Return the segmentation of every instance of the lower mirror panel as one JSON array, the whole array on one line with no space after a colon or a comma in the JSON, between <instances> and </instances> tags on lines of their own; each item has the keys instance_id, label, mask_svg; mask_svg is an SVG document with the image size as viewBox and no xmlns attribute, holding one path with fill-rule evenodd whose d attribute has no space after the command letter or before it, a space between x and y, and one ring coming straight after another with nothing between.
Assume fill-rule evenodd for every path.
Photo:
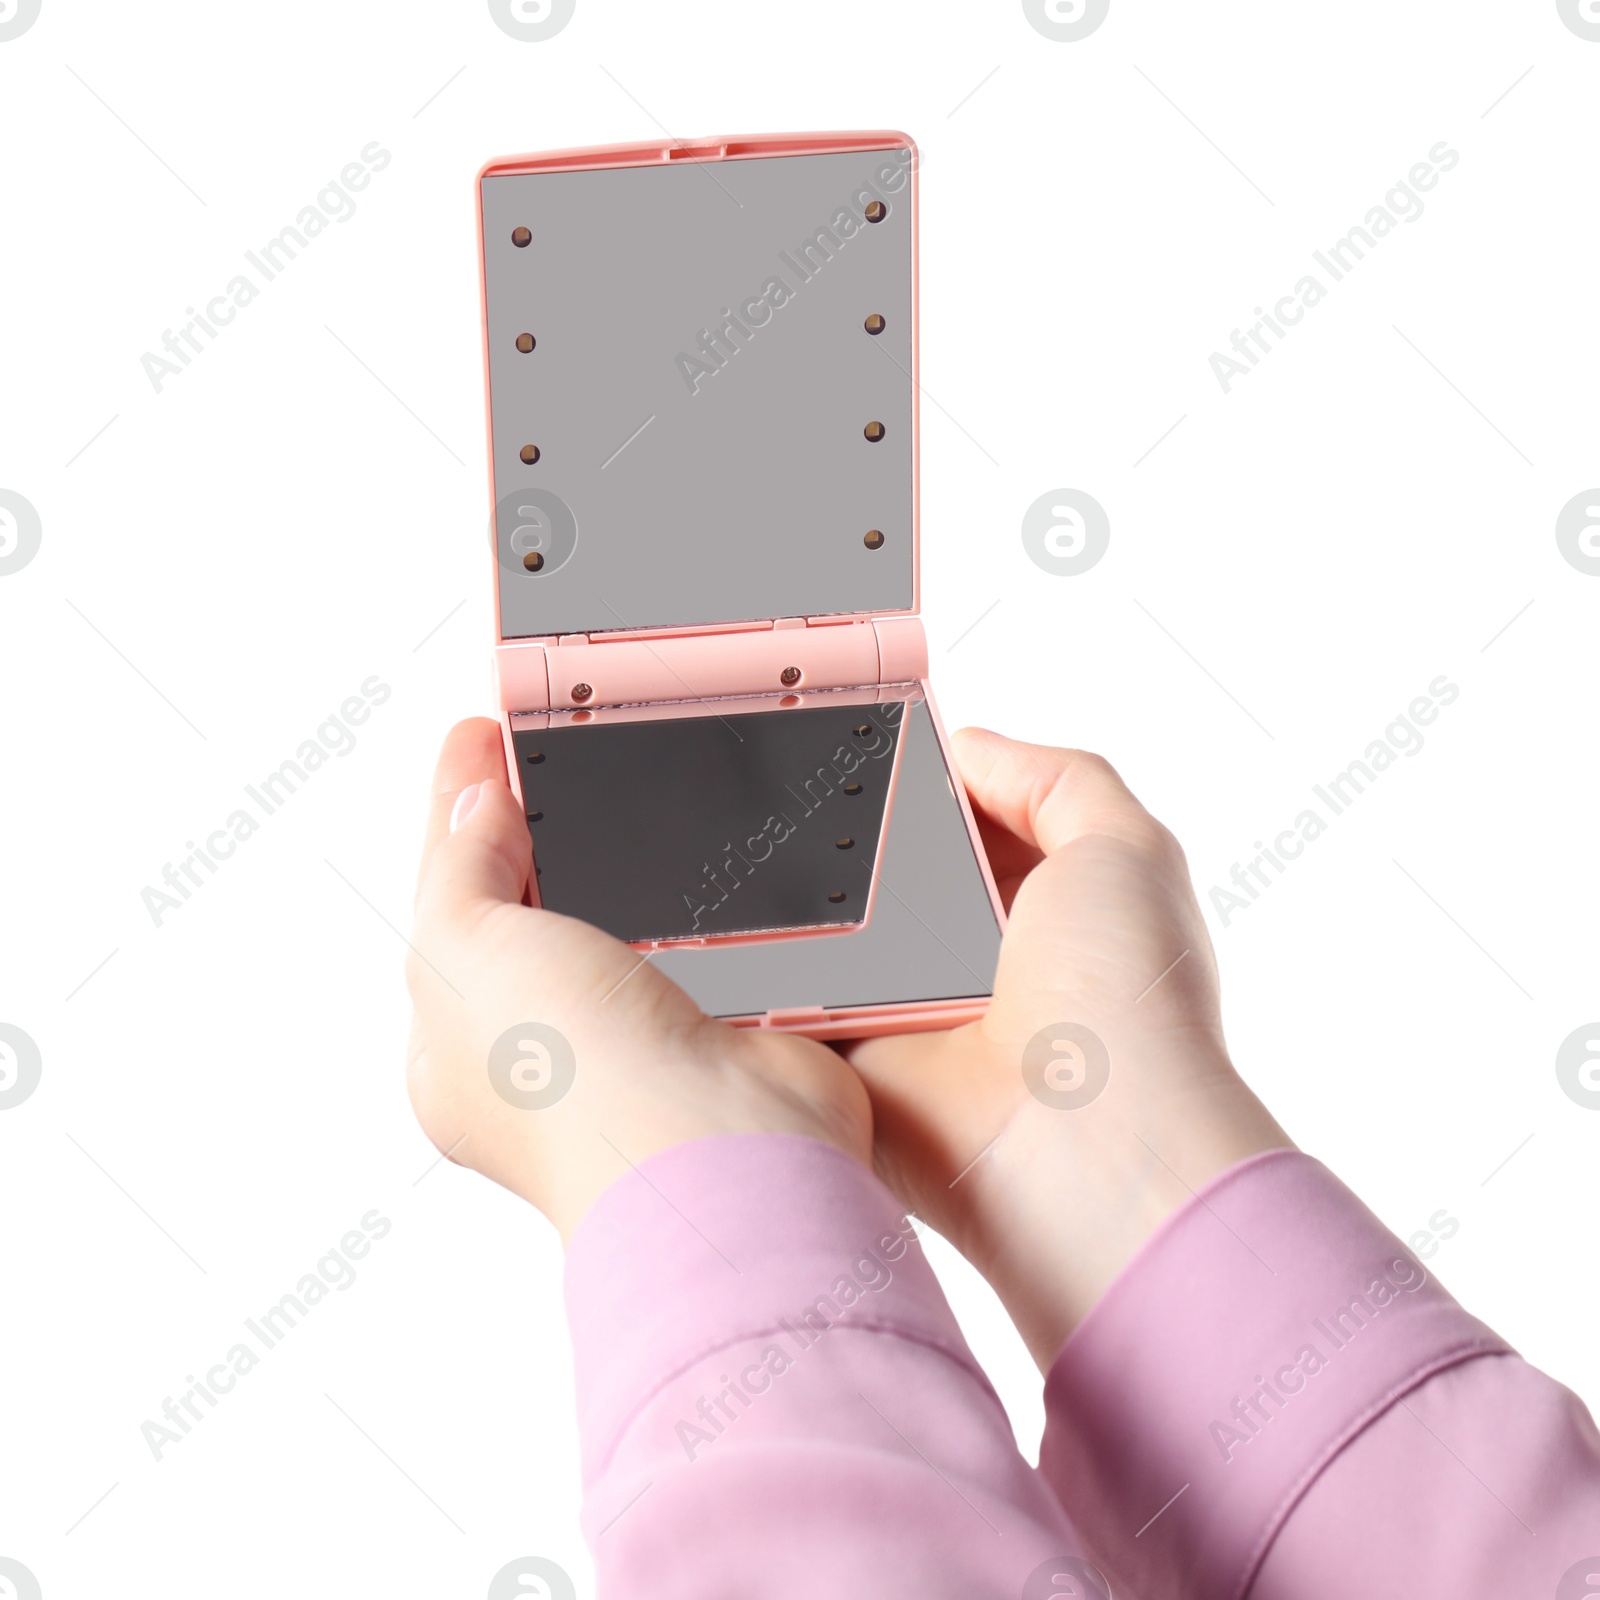
<instances>
[{"instance_id":1,"label":"lower mirror panel","mask_svg":"<svg viewBox=\"0 0 1600 1600\"><path fill-rule=\"evenodd\" d=\"M627 942L645 943L858 927L869 912L884 818L892 791L905 699L819 694L788 708L714 701L720 710L516 729L513 739L545 907L589 921Z\"/></svg>"},{"instance_id":2,"label":"lower mirror panel","mask_svg":"<svg viewBox=\"0 0 1600 1600\"><path fill-rule=\"evenodd\" d=\"M867 921L846 932L752 943L720 943L658 952L652 961L712 1015L744 1018L781 1010L892 1007L990 996L1001 942L999 921L925 700L909 699L901 722L898 771L878 859L878 874Z\"/></svg>"}]
</instances>

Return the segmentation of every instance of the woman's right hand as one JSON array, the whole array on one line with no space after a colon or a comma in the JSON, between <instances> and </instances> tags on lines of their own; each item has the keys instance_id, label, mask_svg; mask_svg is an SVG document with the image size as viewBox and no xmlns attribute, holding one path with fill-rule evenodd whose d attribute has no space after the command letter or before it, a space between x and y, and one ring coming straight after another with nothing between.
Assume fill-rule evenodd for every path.
<instances>
[{"instance_id":1,"label":"woman's right hand","mask_svg":"<svg viewBox=\"0 0 1600 1600\"><path fill-rule=\"evenodd\" d=\"M949 1032L899 1035L862 1041L845 1050L872 1094L878 1168L905 1204L955 1243L994 1284L1041 1367L1047 1369L1070 1331L1163 1219L1208 1180L1251 1154L1291 1143L1235 1072L1223 1042L1215 961L1180 848L1098 755L1020 743L983 730L965 730L955 738L955 752L1009 915L991 1007L980 1021Z\"/></svg>"}]
</instances>

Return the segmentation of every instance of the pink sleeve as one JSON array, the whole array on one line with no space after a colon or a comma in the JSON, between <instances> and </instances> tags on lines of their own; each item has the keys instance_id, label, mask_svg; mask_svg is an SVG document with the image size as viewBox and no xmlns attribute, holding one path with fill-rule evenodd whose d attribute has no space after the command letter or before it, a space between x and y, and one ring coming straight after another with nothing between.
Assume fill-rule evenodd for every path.
<instances>
[{"instance_id":1,"label":"pink sleeve","mask_svg":"<svg viewBox=\"0 0 1600 1600\"><path fill-rule=\"evenodd\" d=\"M584 1528L596 1558L601 1596L647 1594L654 1600L911 1596L1032 1600L1068 1593L1082 1568L1064 1514L1045 1482L1019 1456L1002 1406L969 1352L911 1228L884 1186L844 1154L808 1138L740 1134L694 1141L650 1158L606 1192L575 1233L565 1269L585 1478Z\"/></svg>"},{"instance_id":2,"label":"pink sleeve","mask_svg":"<svg viewBox=\"0 0 1600 1600\"><path fill-rule=\"evenodd\" d=\"M1526 1364L1490 1330L1467 1314L1362 1204L1323 1165L1297 1152L1276 1152L1246 1161L1215 1180L1165 1224L1063 1347L1046 1381L1047 1427L1040 1466L1115 1592L1189 1600L1385 1600L1447 1594L1453 1600L1575 1600L1600 1594L1600 1438L1578 1398Z\"/></svg>"}]
</instances>

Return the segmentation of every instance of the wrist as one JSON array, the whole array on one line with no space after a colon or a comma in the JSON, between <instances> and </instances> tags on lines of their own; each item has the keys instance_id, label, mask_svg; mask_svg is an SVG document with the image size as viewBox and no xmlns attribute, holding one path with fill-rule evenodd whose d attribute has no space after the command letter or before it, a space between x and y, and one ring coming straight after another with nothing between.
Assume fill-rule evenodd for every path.
<instances>
[{"instance_id":1,"label":"wrist","mask_svg":"<svg viewBox=\"0 0 1600 1600\"><path fill-rule=\"evenodd\" d=\"M544 1140L535 1166L542 1195L533 1198L567 1242L585 1215L613 1184L650 1159L683 1145L735 1135L789 1135L824 1144L871 1170L871 1117L865 1089L847 1066L828 1050L802 1038L768 1038L751 1045L728 1031L707 1028L691 1037L680 1056L666 1056L645 1076L618 1068L603 1075L603 1088L580 1099L576 1092L568 1109L574 1114L559 1139Z\"/></svg>"},{"instance_id":2,"label":"wrist","mask_svg":"<svg viewBox=\"0 0 1600 1600\"><path fill-rule=\"evenodd\" d=\"M1183 1077L1164 1090L1162 1074L1153 1072L1134 1085L1124 1073L1121 1089L1076 1112L1057 1112L1030 1100L1019 1107L988 1155L966 1176L964 1208L953 1218L953 1241L996 1290L1042 1371L1048 1370L1064 1341L1160 1226L1211 1179L1250 1156L1292 1143L1224 1060L1198 1072L1192 1062Z\"/></svg>"}]
</instances>

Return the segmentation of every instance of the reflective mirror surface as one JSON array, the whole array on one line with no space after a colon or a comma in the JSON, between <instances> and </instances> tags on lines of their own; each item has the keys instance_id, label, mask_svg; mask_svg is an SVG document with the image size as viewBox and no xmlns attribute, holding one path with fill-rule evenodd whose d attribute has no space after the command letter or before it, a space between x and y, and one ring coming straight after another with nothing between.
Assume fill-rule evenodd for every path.
<instances>
[{"instance_id":1,"label":"reflective mirror surface","mask_svg":"<svg viewBox=\"0 0 1600 1600\"><path fill-rule=\"evenodd\" d=\"M782 1008L886 1005L990 995L999 951L1000 931L926 704L919 698L908 703L900 734L899 765L870 916L864 926L842 935L751 944L728 944L660 953L653 962L713 1015L751 1015Z\"/></svg>"},{"instance_id":2,"label":"reflective mirror surface","mask_svg":"<svg viewBox=\"0 0 1600 1600\"><path fill-rule=\"evenodd\" d=\"M913 602L913 236L911 152L884 150L488 176L482 182L496 544L499 562L503 638L910 608Z\"/></svg>"},{"instance_id":3,"label":"reflective mirror surface","mask_svg":"<svg viewBox=\"0 0 1600 1600\"><path fill-rule=\"evenodd\" d=\"M549 909L584 918L623 940L642 942L860 924L867 912L885 809L889 799L904 703L849 704L821 694L794 708L739 712L732 702L711 702L703 714L629 721L598 721L518 731L513 735L538 865L540 902Z\"/></svg>"}]
</instances>

